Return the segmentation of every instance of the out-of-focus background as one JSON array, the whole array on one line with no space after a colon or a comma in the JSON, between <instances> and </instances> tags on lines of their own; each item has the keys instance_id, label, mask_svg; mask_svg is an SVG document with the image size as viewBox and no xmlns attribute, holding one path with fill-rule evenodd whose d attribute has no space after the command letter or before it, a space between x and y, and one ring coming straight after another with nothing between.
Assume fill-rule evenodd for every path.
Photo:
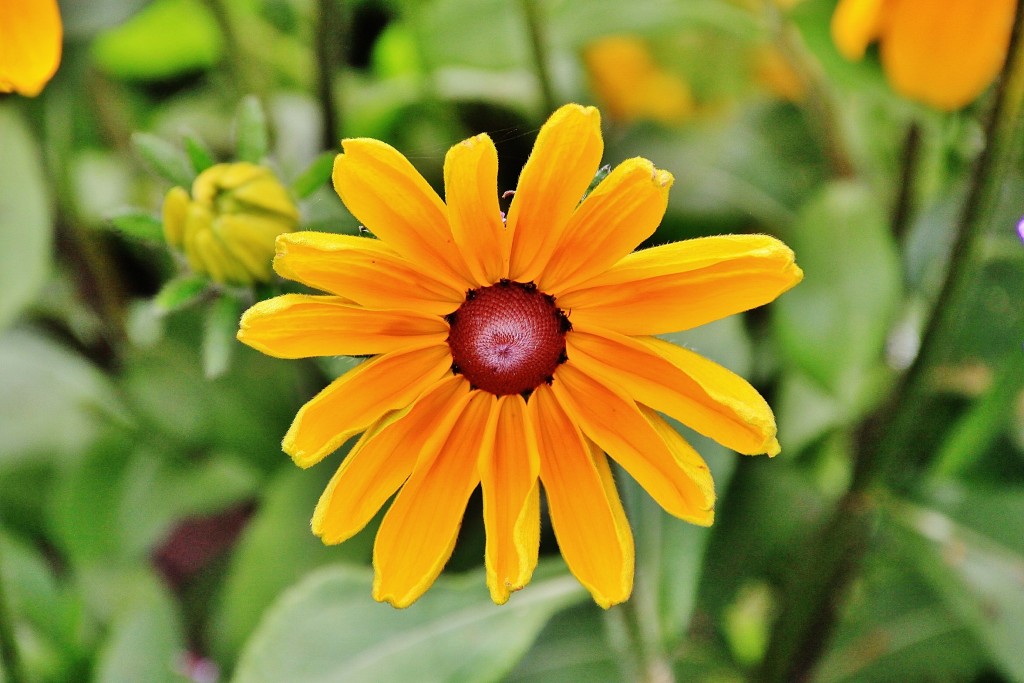
<instances>
[{"instance_id":1,"label":"out-of-focus background","mask_svg":"<svg viewBox=\"0 0 1024 683\"><path fill-rule=\"evenodd\" d=\"M950 6L913 0L845 1L847 12L891 11L879 25L836 24L836 0L67 0L60 4L64 45L59 70L38 96L0 95L0 618L0 681L111 683L397 681L1024 681L1024 312L1024 250L1015 228L1024 208L1021 56L1009 43L1014 1L992 40L983 6L967 23ZM375 525L341 546L325 547L308 530L312 508L342 455L302 472L280 450L280 440L300 405L355 360L287 361L264 357L233 340L239 311L282 283L247 286L202 272L165 238L160 211L166 194L215 162L254 161L269 167L299 205L299 229L357 233L359 227L329 186L330 165L341 137L375 137L398 147L439 190L444 153L457 140L487 131L499 149L501 189L513 189L541 122L565 101L602 109L607 164L642 155L675 175L667 217L650 244L719 233L769 232L793 246L806 280L771 306L671 337L752 380L777 412L782 454L745 459L688 433L715 473L719 499L716 525L700 529L665 515L631 480L619 480L638 544L636 588L631 602L604 612L568 574L545 520L538 576L504 607L491 605L483 577L483 528L478 497L471 501L453 558L433 589L415 606L401 612L371 601L369 560ZM957 102L938 101L919 90L947 92L970 74L944 72L943 52L993 42L998 64ZM900 53L938 55L909 76L900 73ZM858 37L870 45L861 59L836 45ZM917 35L885 35L910 15ZM15 13L0 0L0 39Z\"/></svg>"}]
</instances>

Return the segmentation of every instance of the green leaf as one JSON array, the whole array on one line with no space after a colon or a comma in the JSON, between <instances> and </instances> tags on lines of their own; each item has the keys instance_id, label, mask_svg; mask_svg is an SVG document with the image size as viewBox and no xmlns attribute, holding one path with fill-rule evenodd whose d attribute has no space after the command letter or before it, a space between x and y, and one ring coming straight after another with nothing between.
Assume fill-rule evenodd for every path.
<instances>
[{"instance_id":1,"label":"green leaf","mask_svg":"<svg viewBox=\"0 0 1024 683\"><path fill-rule=\"evenodd\" d=\"M238 160L254 163L260 163L267 155L269 147L269 136L267 119L263 108L258 98L250 94L243 99L239 106L235 124L236 146L236 155Z\"/></svg>"},{"instance_id":2,"label":"green leaf","mask_svg":"<svg viewBox=\"0 0 1024 683\"><path fill-rule=\"evenodd\" d=\"M108 418L123 415L123 408L106 376L83 358L41 334L15 329L0 335L0 432L4 433L0 445L0 473L10 467L35 460L52 461L68 460L81 454L97 435Z\"/></svg>"},{"instance_id":3,"label":"green leaf","mask_svg":"<svg viewBox=\"0 0 1024 683\"><path fill-rule=\"evenodd\" d=\"M937 510L898 501L890 506L893 521L917 535L906 542L921 573L933 586L948 606L984 645L1004 674L1017 681L1024 681L1024 660L1019 649L1024 641L1024 555L998 542L982 528L970 528Z\"/></svg>"},{"instance_id":4,"label":"green leaf","mask_svg":"<svg viewBox=\"0 0 1024 683\"><path fill-rule=\"evenodd\" d=\"M111 621L105 641L98 653L93 681L97 683L182 683L188 679L176 674L175 665L186 649L181 622L172 599L154 575L139 572L131 582L122 582L121 589L125 594L118 597L122 604Z\"/></svg>"},{"instance_id":5,"label":"green leaf","mask_svg":"<svg viewBox=\"0 0 1024 683\"><path fill-rule=\"evenodd\" d=\"M219 512L251 497L256 490L258 479L251 466L241 459L219 452L205 458L192 458L187 461L163 450L166 446L162 436L140 431L108 434L96 444L75 467L62 476L51 502L50 521L54 538L74 567L131 567L148 557L180 520Z\"/></svg>"},{"instance_id":6,"label":"green leaf","mask_svg":"<svg viewBox=\"0 0 1024 683\"><path fill-rule=\"evenodd\" d=\"M291 683L335 680L389 683L456 681L467 683L498 681L516 665L554 613L588 598L580 585L568 574L545 579L539 578L501 607L494 606L489 599L482 569L459 577L442 576L419 602L402 611L374 602L370 597L372 578L370 570L352 567L332 567L318 571L287 592L269 612L243 652L233 683L267 683L287 680Z\"/></svg>"},{"instance_id":7,"label":"green leaf","mask_svg":"<svg viewBox=\"0 0 1024 683\"><path fill-rule=\"evenodd\" d=\"M99 35L92 44L92 55L98 67L109 75L126 80L153 81L167 79L212 67L219 61L223 50L223 39L215 18L207 5L200 0L154 0L123 24Z\"/></svg>"},{"instance_id":8,"label":"green leaf","mask_svg":"<svg viewBox=\"0 0 1024 683\"><path fill-rule=\"evenodd\" d=\"M228 370L233 352L237 344L236 335L243 305L238 298L226 291L209 307L205 321L203 343L203 363L204 373L207 379L216 379Z\"/></svg>"},{"instance_id":9,"label":"green leaf","mask_svg":"<svg viewBox=\"0 0 1024 683\"><path fill-rule=\"evenodd\" d=\"M227 574L210 629L212 646L220 658L233 661L267 609L282 591L312 569L331 563L346 561L364 565L369 561L376 524L372 524L364 531L339 546L327 548L310 531L309 522L315 504L327 483L331 471L299 470L288 466L263 487L263 495L257 512L247 526L231 559Z\"/></svg>"},{"instance_id":10,"label":"green leaf","mask_svg":"<svg viewBox=\"0 0 1024 683\"><path fill-rule=\"evenodd\" d=\"M549 621L532 647L509 675L502 679L503 683L548 683L556 681L598 683L620 683L622 674L614 653L608 646L604 636L603 611L593 603L576 606L559 612Z\"/></svg>"},{"instance_id":11,"label":"green leaf","mask_svg":"<svg viewBox=\"0 0 1024 683\"><path fill-rule=\"evenodd\" d=\"M50 273L53 235L53 220L46 179L40 162L41 154L28 128L13 107L0 106L0 186L0 293L0 329L5 328L36 295Z\"/></svg>"},{"instance_id":12,"label":"green leaf","mask_svg":"<svg viewBox=\"0 0 1024 683\"><path fill-rule=\"evenodd\" d=\"M308 197L327 184L331 177L335 157L338 155L334 152L323 152L312 163L291 185L292 193L300 200Z\"/></svg>"},{"instance_id":13,"label":"green leaf","mask_svg":"<svg viewBox=\"0 0 1024 683\"><path fill-rule=\"evenodd\" d=\"M192 135L185 135L183 139L186 153L196 174L198 175L215 164L216 162L213 154L207 146L198 138Z\"/></svg>"},{"instance_id":14,"label":"green leaf","mask_svg":"<svg viewBox=\"0 0 1024 683\"><path fill-rule=\"evenodd\" d=\"M850 411L863 409L883 370L881 353L900 298L900 268L895 246L888 230L888 222L876 196L863 187L849 182L839 182L827 187L804 206L791 230L785 236L805 274L803 282L774 303L772 320L775 336L788 363L806 373L834 396L843 400Z\"/></svg>"},{"instance_id":15,"label":"green leaf","mask_svg":"<svg viewBox=\"0 0 1024 683\"><path fill-rule=\"evenodd\" d=\"M109 217L109 223L117 230L129 237L142 240L153 241L164 241L162 220L147 211L132 209L128 209Z\"/></svg>"},{"instance_id":16,"label":"green leaf","mask_svg":"<svg viewBox=\"0 0 1024 683\"><path fill-rule=\"evenodd\" d=\"M160 312L167 313L181 309L189 305L206 290L209 285L209 280L205 275L193 274L176 278L166 283L157 294L154 299L154 304Z\"/></svg>"},{"instance_id":17,"label":"green leaf","mask_svg":"<svg viewBox=\"0 0 1024 683\"><path fill-rule=\"evenodd\" d=\"M138 154L152 171L162 178L175 185L190 189L195 175L187 158L179 149L170 143L152 134L137 132L132 135L132 143Z\"/></svg>"}]
</instances>

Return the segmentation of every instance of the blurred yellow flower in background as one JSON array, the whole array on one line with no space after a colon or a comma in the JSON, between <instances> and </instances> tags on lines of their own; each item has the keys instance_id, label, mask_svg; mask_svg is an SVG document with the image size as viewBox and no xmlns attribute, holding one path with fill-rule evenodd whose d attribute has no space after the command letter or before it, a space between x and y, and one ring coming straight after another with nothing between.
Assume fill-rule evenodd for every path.
<instances>
[{"instance_id":1,"label":"blurred yellow flower in background","mask_svg":"<svg viewBox=\"0 0 1024 683\"><path fill-rule=\"evenodd\" d=\"M603 608L624 601L633 589L634 543L608 460L616 460L668 513L699 525L713 523L715 492L706 462L661 415L665 414L743 454L779 453L774 415L765 401L748 382L706 358L653 336L691 328L770 302L803 278L789 247L766 235L728 235L671 243L632 253L661 223L674 177L641 157L623 161L583 199L604 154L599 112L593 108L566 104L543 125L504 221L497 194L498 152L486 134L452 146L444 162L445 202L398 150L373 139L346 139L334 166L333 183L344 204L378 238L306 232L278 237L274 268L282 275L330 294L288 294L257 303L242 316L238 339L279 358L345 355L375 356L338 378L302 407L283 440L283 448L301 467L310 467L362 432L322 496L312 518L312 530L326 543L340 543L360 531L394 495L374 542L374 597L400 607L410 605L431 586L452 553L468 499L478 486L482 488L487 582L495 603L528 584L537 562L540 527L539 489L543 486L557 542L569 568Z\"/></svg>"},{"instance_id":2,"label":"blurred yellow flower in background","mask_svg":"<svg viewBox=\"0 0 1024 683\"><path fill-rule=\"evenodd\" d=\"M298 209L288 192L270 170L262 166L244 162L219 164L202 172L194 181L191 195L181 187L172 188L165 197L163 208L164 233L168 244L183 251L192 270L207 275L215 282L245 286L271 280L275 238L280 234L295 231L299 217Z\"/></svg>"},{"instance_id":3,"label":"blurred yellow flower in background","mask_svg":"<svg viewBox=\"0 0 1024 683\"><path fill-rule=\"evenodd\" d=\"M36 96L54 75L60 62L62 49L62 24L56 0L0 0L0 92L13 92L28 96Z\"/></svg>"},{"instance_id":4,"label":"blurred yellow flower in background","mask_svg":"<svg viewBox=\"0 0 1024 683\"><path fill-rule=\"evenodd\" d=\"M868 45L875 41L879 42L882 65L893 89L905 96L943 110L955 110L967 105L980 95L997 76L1005 61L1017 0L840 0L832 19L832 35L837 48L847 59L858 60L863 57Z\"/></svg>"},{"instance_id":5,"label":"blurred yellow flower in background","mask_svg":"<svg viewBox=\"0 0 1024 683\"><path fill-rule=\"evenodd\" d=\"M683 78L664 69L657 64L646 42L640 38L629 36L607 36L589 43L583 50L583 58L592 90L612 119L626 123L638 120L651 120L669 124L683 121L694 112L694 102L690 88Z\"/></svg>"}]
</instances>

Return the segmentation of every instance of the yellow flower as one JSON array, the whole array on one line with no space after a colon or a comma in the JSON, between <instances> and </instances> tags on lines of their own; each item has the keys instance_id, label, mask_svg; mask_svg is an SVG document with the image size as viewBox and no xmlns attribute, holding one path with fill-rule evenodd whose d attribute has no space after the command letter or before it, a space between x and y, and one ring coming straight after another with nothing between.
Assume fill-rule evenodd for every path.
<instances>
[{"instance_id":1,"label":"yellow flower","mask_svg":"<svg viewBox=\"0 0 1024 683\"><path fill-rule=\"evenodd\" d=\"M165 197L163 209L164 236L171 246L183 250L191 269L221 283L243 285L269 281L272 277L271 263L274 253L274 242L278 235L296 230L299 216L297 208L286 190L268 168L241 161L230 164L218 164L202 172L194 181L191 195L181 187L172 188Z\"/></svg>"},{"instance_id":2,"label":"yellow flower","mask_svg":"<svg viewBox=\"0 0 1024 683\"><path fill-rule=\"evenodd\" d=\"M62 25L56 0L0 0L0 92L14 92L28 96L37 96L55 73L60 62L62 47Z\"/></svg>"},{"instance_id":3,"label":"yellow flower","mask_svg":"<svg viewBox=\"0 0 1024 683\"><path fill-rule=\"evenodd\" d=\"M890 84L898 93L942 110L955 110L967 105L980 95L997 76L1006 58L1017 0L840 0L832 19L832 35L838 49L849 60L860 60L871 42L878 40L883 67Z\"/></svg>"},{"instance_id":4,"label":"yellow flower","mask_svg":"<svg viewBox=\"0 0 1024 683\"><path fill-rule=\"evenodd\" d=\"M682 78L663 69L656 64L646 43L639 38L626 36L609 36L591 42L585 49L583 55L592 89L614 120L628 122L644 119L670 124L680 122L694 111L693 97L687 84Z\"/></svg>"},{"instance_id":5,"label":"yellow flower","mask_svg":"<svg viewBox=\"0 0 1024 683\"><path fill-rule=\"evenodd\" d=\"M504 222L497 198L497 152L488 135L472 137L449 150L444 168L445 203L399 152L378 140L349 139L335 162L333 182L346 207L379 238L301 232L277 238L276 272L330 294L324 296L289 294L258 303L243 315L238 339L266 353L283 358L340 355L375 356L337 379L301 408L282 445L300 467L310 467L362 432L316 506L311 528L326 544L340 543L362 529L394 493L399 492L377 531L373 597L403 608L417 599L438 576L452 551L468 499L477 486L482 487L487 583L497 604L528 583L538 558L540 483L560 549L571 571L604 608L627 599L633 586L634 544L606 456L613 458L671 514L697 524L711 525L715 495L707 465L659 413L675 418L743 454L779 452L772 410L748 383L724 368L652 335L690 328L767 303L802 279L791 250L768 235L705 237L629 253L655 231L665 211L672 176L639 157L621 163L581 202L603 156L598 110L567 104L543 125Z\"/></svg>"}]
</instances>

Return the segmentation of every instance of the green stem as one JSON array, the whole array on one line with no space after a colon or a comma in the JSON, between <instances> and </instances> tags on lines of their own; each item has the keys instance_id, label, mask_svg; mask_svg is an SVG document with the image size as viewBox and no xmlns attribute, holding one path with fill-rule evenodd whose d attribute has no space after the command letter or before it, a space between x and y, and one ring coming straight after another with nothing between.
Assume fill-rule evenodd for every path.
<instances>
[{"instance_id":1,"label":"green stem","mask_svg":"<svg viewBox=\"0 0 1024 683\"><path fill-rule=\"evenodd\" d=\"M774 0L764 0L762 7L775 46L803 84L806 95L803 109L808 125L818 142L834 176L838 178L851 178L855 176L855 168L841 132L843 125L831 88L820 67L808 53L798 32L786 22Z\"/></svg>"},{"instance_id":2,"label":"green stem","mask_svg":"<svg viewBox=\"0 0 1024 683\"><path fill-rule=\"evenodd\" d=\"M785 586L787 599L776 625L757 679L771 683L788 683L808 680L825 649L838 619L838 612L869 545L873 518L871 492L879 482L893 482L898 464L925 465L934 454L916 452L914 434L927 391L927 373L935 365L976 272L979 237L988 220L1005 166L1011 161L1021 130L1020 114L1024 97L1024 50L1020 49L1024 17L1024 3L1019 3L1006 63L986 126L986 145L977 159L970 188L957 227L956 238L944 282L934 302L916 359L897 383L886 402L862 423L856 433L856 458L851 486L793 569ZM905 484L921 470L904 466L907 471L896 483Z\"/></svg>"},{"instance_id":3,"label":"green stem","mask_svg":"<svg viewBox=\"0 0 1024 683\"><path fill-rule=\"evenodd\" d=\"M325 149L335 149L342 134L342 105L337 80L341 75L344 61L342 51L349 43L347 30L348 26L344 13L343 0L318 0L319 15L316 30L317 87L323 126L323 138L322 143Z\"/></svg>"},{"instance_id":4,"label":"green stem","mask_svg":"<svg viewBox=\"0 0 1024 683\"><path fill-rule=\"evenodd\" d=\"M545 115L549 114L555 110L557 106L553 85L548 64L549 64L547 44L543 30L540 9L536 0L519 0L527 27L527 32L530 43L533 64L540 88Z\"/></svg>"},{"instance_id":5,"label":"green stem","mask_svg":"<svg viewBox=\"0 0 1024 683\"><path fill-rule=\"evenodd\" d=\"M0 555L0 670L5 676L5 680L9 683L27 683L27 678L24 673L15 637L14 626L11 614L9 610L5 593L5 577L2 566L2 555Z\"/></svg>"},{"instance_id":6,"label":"green stem","mask_svg":"<svg viewBox=\"0 0 1024 683\"><path fill-rule=\"evenodd\" d=\"M226 59L228 67L231 72L238 91L237 95L252 93L259 95L262 91L255 82L254 73L250 68L246 59L242 44L234 28L229 11L222 0L203 0L212 14L224 39Z\"/></svg>"}]
</instances>

